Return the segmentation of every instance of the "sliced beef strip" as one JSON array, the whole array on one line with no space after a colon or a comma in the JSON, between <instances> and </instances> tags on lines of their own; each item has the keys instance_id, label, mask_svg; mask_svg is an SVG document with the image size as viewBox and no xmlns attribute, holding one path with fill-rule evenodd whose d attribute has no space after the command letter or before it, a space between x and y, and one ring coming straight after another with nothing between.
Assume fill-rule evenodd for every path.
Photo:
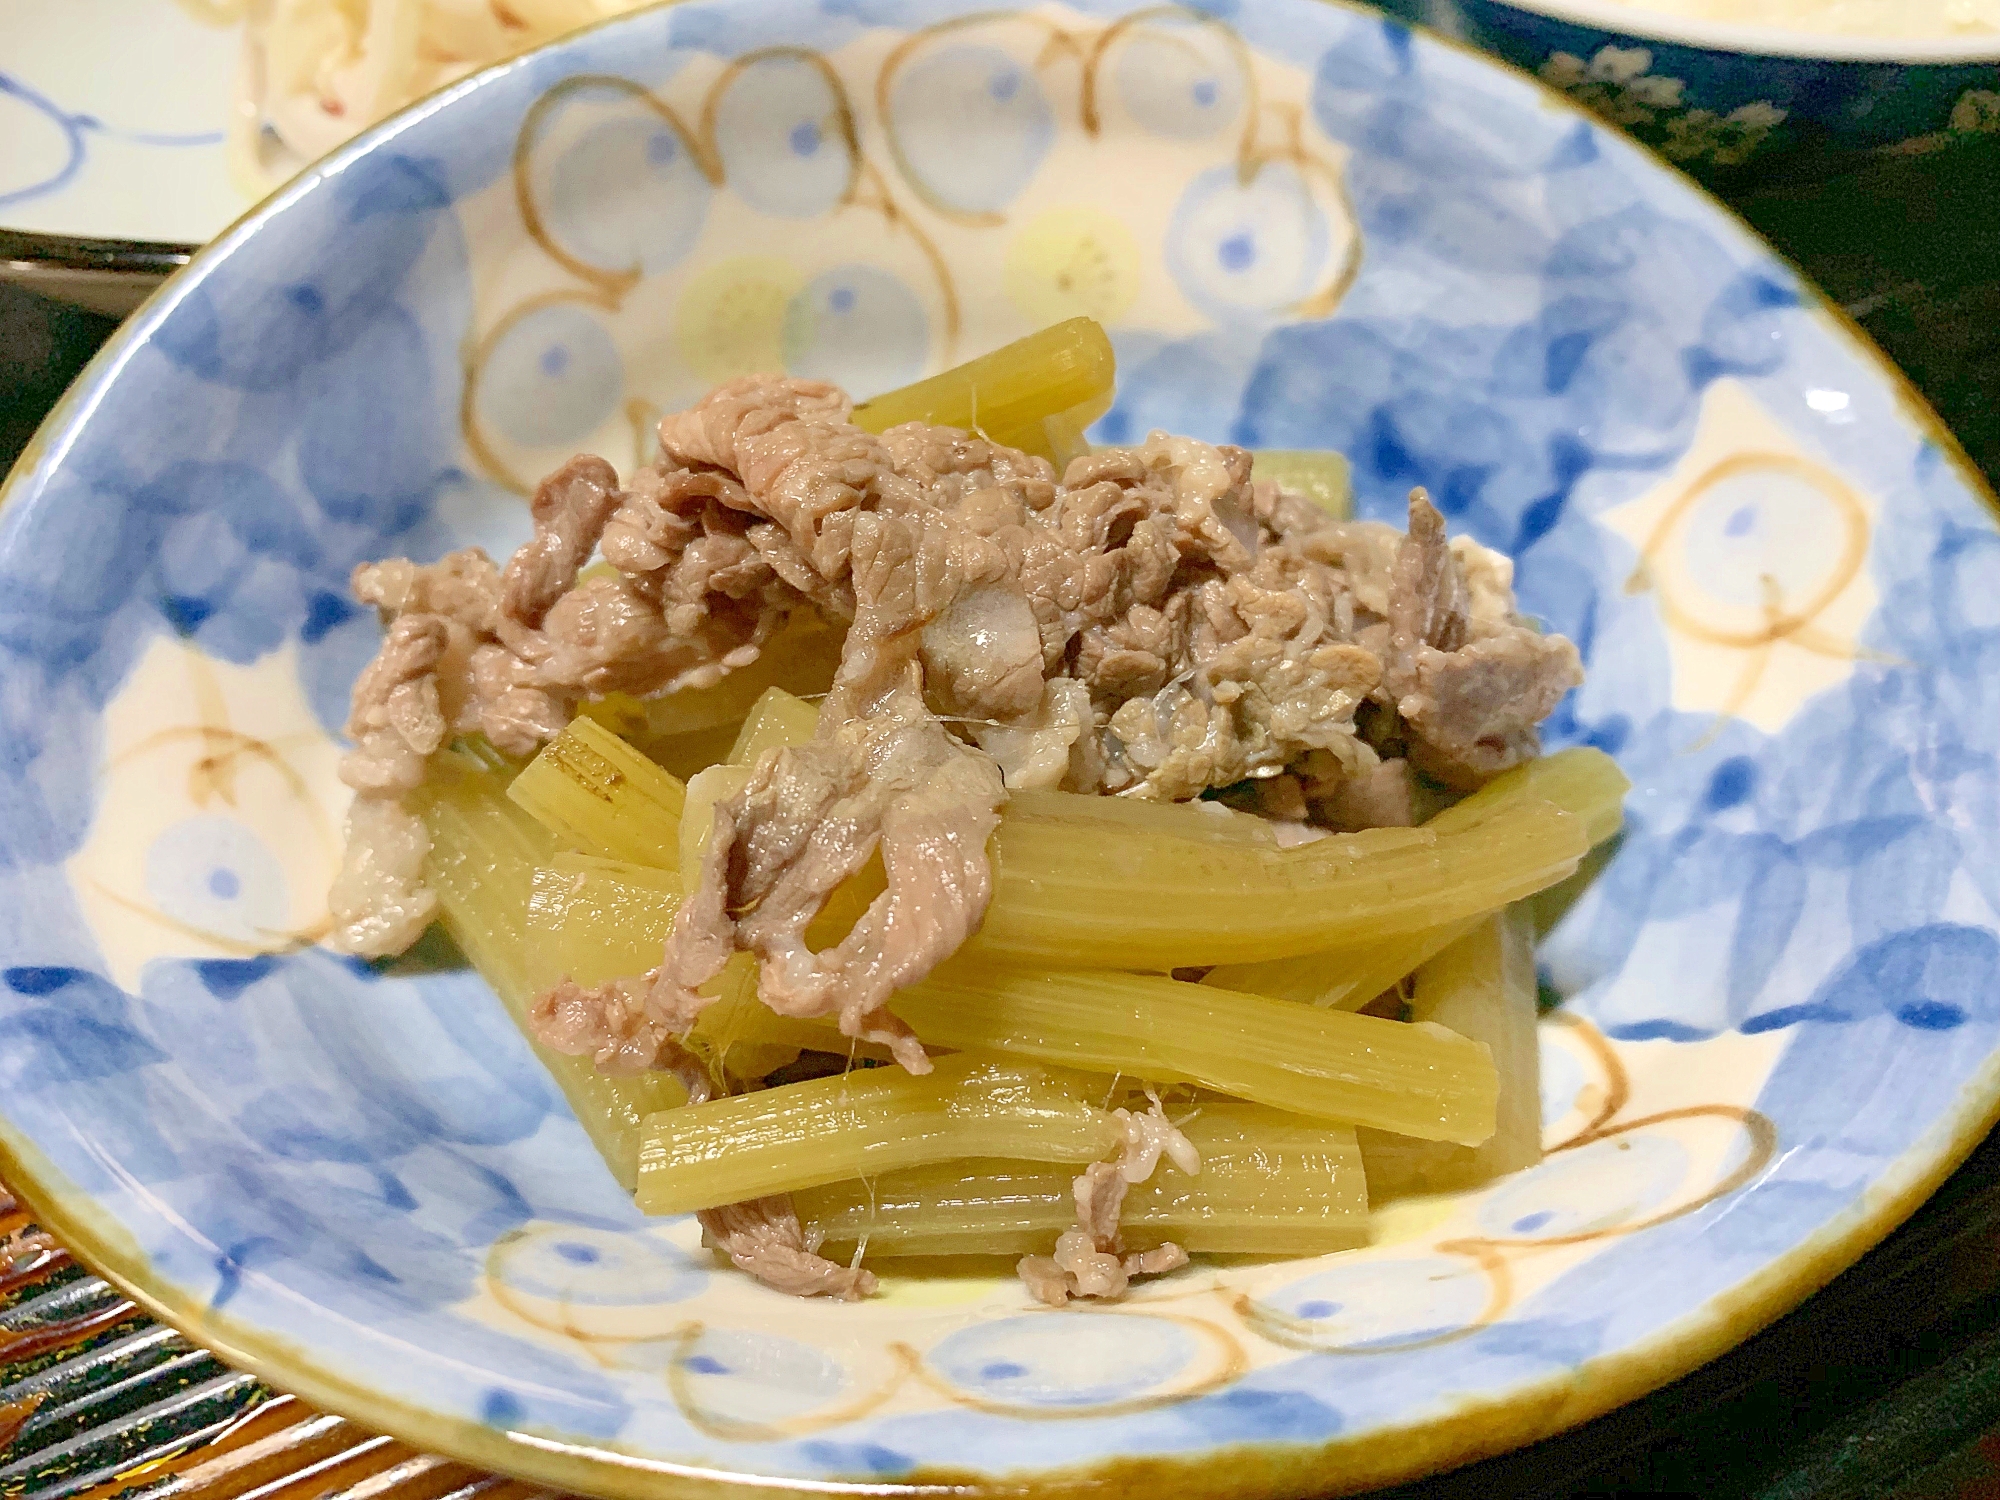
<instances>
[{"instance_id":1,"label":"sliced beef strip","mask_svg":"<svg viewBox=\"0 0 2000 1500\"><path fill-rule=\"evenodd\" d=\"M1112 1301L1122 1296L1135 1276L1162 1274L1188 1264L1187 1252L1169 1241L1139 1253L1125 1253L1119 1223L1129 1186L1149 1179L1165 1155L1181 1171L1196 1176L1201 1162L1193 1145L1168 1119L1156 1094L1149 1112L1114 1111L1124 1126L1125 1138L1116 1161L1090 1163L1072 1184L1078 1222L1060 1235L1050 1256L1024 1255L1017 1264L1017 1275L1036 1300L1058 1308L1079 1297Z\"/></svg>"},{"instance_id":2,"label":"sliced beef strip","mask_svg":"<svg viewBox=\"0 0 2000 1500\"><path fill-rule=\"evenodd\" d=\"M864 1268L842 1266L819 1255L809 1246L789 1196L759 1198L699 1213L704 1231L738 1268L774 1290L795 1296L826 1296L845 1301L863 1300L875 1293L878 1278Z\"/></svg>"},{"instance_id":3,"label":"sliced beef strip","mask_svg":"<svg viewBox=\"0 0 2000 1500\"><path fill-rule=\"evenodd\" d=\"M1389 601L1389 639L1382 683L1401 721L1411 763L1445 785L1468 791L1537 753L1539 740L1536 727L1584 676L1576 649L1565 637L1542 635L1510 612L1498 616L1491 577L1483 577L1478 595L1468 585L1463 564L1447 540L1442 517L1420 489L1411 496L1409 529L1398 550Z\"/></svg>"}]
</instances>

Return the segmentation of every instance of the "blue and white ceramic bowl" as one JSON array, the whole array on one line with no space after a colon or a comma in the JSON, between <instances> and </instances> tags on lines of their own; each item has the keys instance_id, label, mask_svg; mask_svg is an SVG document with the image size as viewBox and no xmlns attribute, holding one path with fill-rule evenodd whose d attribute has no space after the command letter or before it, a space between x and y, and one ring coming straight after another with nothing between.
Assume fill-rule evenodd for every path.
<instances>
[{"instance_id":1,"label":"blue and white ceramic bowl","mask_svg":"<svg viewBox=\"0 0 2000 1500\"><path fill-rule=\"evenodd\" d=\"M2000 35L1930 39L1888 39L1821 33L1664 14L1624 0L1381 0L1386 9L1521 65L1697 175L1711 177L1747 162L1806 146L1837 151L1887 148L1923 151L2000 132Z\"/></svg>"},{"instance_id":2,"label":"blue and white ceramic bowl","mask_svg":"<svg viewBox=\"0 0 2000 1500\"><path fill-rule=\"evenodd\" d=\"M691 0L591 32L438 96L316 168L196 259L105 350L23 460L0 516L0 1166L56 1228L159 1313L287 1388L419 1443L562 1487L627 1495L908 1485L1038 1494L1272 1495L1363 1487L1534 1439L1667 1381L1774 1318L1888 1231L1965 1155L2000 1107L2000 544L1989 497L1894 373L1739 225L1645 153L1529 80L1356 8L1269 0L1216 14L1098 0L994 11L989 0ZM864 1307L797 1303L715 1267L688 1222L639 1218L486 988L468 973L357 965L318 948L344 797L333 774L346 688L378 633L345 592L357 560L524 537L526 482L581 447L633 464L655 415L739 370L778 366L875 390L1075 312L1112 327L1125 374L1106 440L1161 427L1253 445L1347 450L1364 511L1391 516L1420 482L1465 530L1514 554L1526 605L1578 641L1592 672L1549 736L1612 750L1635 781L1623 845L1542 953L1564 1005L1544 1026L1547 1162L1484 1193L1397 1206L1368 1250L1297 1264L1197 1264L1111 1308L1050 1314L1008 1279L892 1277Z\"/></svg>"}]
</instances>

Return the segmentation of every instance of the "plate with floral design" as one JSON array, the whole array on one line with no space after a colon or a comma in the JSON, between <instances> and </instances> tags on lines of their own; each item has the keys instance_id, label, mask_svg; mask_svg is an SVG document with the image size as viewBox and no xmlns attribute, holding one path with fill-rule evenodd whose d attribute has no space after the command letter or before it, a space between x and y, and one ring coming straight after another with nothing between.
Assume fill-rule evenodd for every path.
<instances>
[{"instance_id":1,"label":"plate with floral design","mask_svg":"<svg viewBox=\"0 0 2000 1500\"><path fill-rule=\"evenodd\" d=\"M636 1496L738 1489L1256 1495L1361 1489L1533 1440L1666 1382L1778 1316L1886 1233L1966 1154L2000 1109L2000 541L1990 497L1896 373L1753 235L1654 159L1530 79L1361 9L1299 0L1181 9L1103 0L997 9L951 0L689 0L588 31L437 95L328 158L199 255L94 362L9 480L0 538L0 1167L51 1225L158 1313L288 1390L426 1446L571 1490ZM1578 643L1590 670L1546 738L1610 751L1634 782L1622 842L1542 946L1545 1161L1476 1193L1393 1205L1367 1248L1309 1261L1200 1261L1100 1310L1047 1312L1001 1276L893 1273L858 1307L782 1299L718 1266L691 1221L640 1217L487 987L462 968L358 964L322 946L344 796L334 772L348 688L379 632L346 591L356 562L522 540L530 481L581 449L631 468L655 419L727 375L776 367L872 393L1077 313L1111 329L1122 376L1102 441L1163 429L1260 448L1344 450L1362 513L1389 517L1421 483L1460 529L1513 556L1524 606Z\"/></svg>"}]
</instances>

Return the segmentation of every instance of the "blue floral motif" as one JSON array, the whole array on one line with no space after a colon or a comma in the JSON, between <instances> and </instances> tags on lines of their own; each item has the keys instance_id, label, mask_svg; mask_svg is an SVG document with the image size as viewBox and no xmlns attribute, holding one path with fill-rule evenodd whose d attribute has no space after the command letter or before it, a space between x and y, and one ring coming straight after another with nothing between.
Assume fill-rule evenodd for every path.
<instances>
[{"instance_id":1,"label":"blue floral motif","mask_svg":"<svg viewBox=\"0 0 2000 1500\"><path fill-rule=\"evenodd\" d=\"M817 1467L830 1475L872 1478L896 1477L916 1466L909 1456L878 1444L866 1443L860 1444L823 1440L811 1440L800 1445L800 1452Z\"/></svg>"},{"instance_id":2,"label":"blue floral motif","mask_svg":"<svg viewBox=\"0 0 2000 1500\"><path fill-rule=\"evenodd\" d=\"M1992 93L1995 75L1991 62L1919 63L1784 56L1675 42L1633 30L1614 30L1539 13L1501 0L1384 0L1384 10L1465 40L1560 85L1683 164L1698 170L1734 166L1756 153L1775 153L1805 142L1829 142L1852 149L1979 131L1986 116L1966 98Z\"/></svg>"},{"instance_id":3,"label":"blue floral motif","mask_svg":"<svg viewBox=\"0 0 2000 1500\"><path fill-rule=\"evenodd\" d=\"M16 966L0 973L0 982L26 1002L0 1019L0 1059L8 1097L28 1097L47 1088L125 1074L150 1063L164 1061L167 1054L129 1026L127 997L93 973L64 966Z\"/></svg>"},{"instance_id":4,"label":"blue floral motif","mask_svg":"<svg viewBox=\"0 0 2000 1500\"><path fill-rule=\"evenodd\" d=\"M1728 726L1701 753L1661 755L1648 747L1697 744L1711 726L1660 719L1632 740L1637 775L1659 778L1662 794L1634 817L1621 854L1556 945L1557 970L1591 997L1605 995L1603 1018L1616 1036L1694 1036L1737 1024L1750 1031L1887 1014L1903 1026L1936 1029L1988 1021L1996 948L1992 930L1996 825L1977 816L1992 807L1995 644L1990 629L1953 629L1964 587L1956 574L1966 554L1992 556L1985 534L1937 507L1941 468L1932 449L1919 449L1910 468L1883 488L1892 508L1878 527L1874 567L1884 601L1861 642L1879 659L1860 663L1848 685L1817 698L1775 739ZM1691 920L1728 932L1721 1012L1677 1017L1634 1013L1609 995L1652 924Z\"/></svg>"}]
</instances>

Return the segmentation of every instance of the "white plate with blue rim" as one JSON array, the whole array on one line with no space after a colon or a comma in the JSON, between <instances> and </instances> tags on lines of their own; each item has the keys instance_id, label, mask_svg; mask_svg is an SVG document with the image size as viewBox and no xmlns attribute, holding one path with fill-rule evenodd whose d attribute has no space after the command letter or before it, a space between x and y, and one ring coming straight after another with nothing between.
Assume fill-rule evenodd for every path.
<instances>
[{"instance_id":1,"label":"white plate with blue rim","mask_svg":"<svg viewBox=\"0 0 2000 1500\"><path fill-rule=\"evenodd\" d=\"M612 1494L937 1489L1254 1496L1362 1488L1533 1440L1672 1379L1779 1315L1891 1229L1978 1141L2000 1106L2000 543L1991 497L1894 372L1737 222L1651 158L1524 77L1356 8L1282 0L1197 12L1106 2L992 10L960 0L691 0L590 31L436 96L325 161L203 252L99 357L29 449L0 510L0 1167L57 1230L156 1312L286 1388L415 1442L556 1486ZM690 1222L638 1216L485 986L469 973L369 969L318 947L344 796L333 773L347 688L378 632L345 592L356 561L523 539L526 483L581 448L632 466L652 420L728 374L778 366L876 391L1076 312L1112 328L1123 376L1103 440L1164 428L1256 447L1344 449L1363 513L1389 517L1423 483L1459 527L1515 556L1524 606L1579 642L1591 672L1547 737L1611 750L1634 781L1622 845L1543 947L1546 1161L1478 1193L1392 1207L1370 1248L1307 1262L1199 1263L1102 1310L1048 1313L1004 1278L894 1276L863 1306L797 1303L717 1268Z\"/></svg>"},{"instance_id":2,"label":"white plate with blue rim","mask_svg":"<svg viewBox=\"0 0 2000 1500\"><path fill-rule=\"evenodd\" d=\"M0 0L0 33L7 41L0 63L0 276L105 312L124 312L274 186L230 151L230 119L236 106L239 27L199 0Z\"/></svg>"}]
</instances>

